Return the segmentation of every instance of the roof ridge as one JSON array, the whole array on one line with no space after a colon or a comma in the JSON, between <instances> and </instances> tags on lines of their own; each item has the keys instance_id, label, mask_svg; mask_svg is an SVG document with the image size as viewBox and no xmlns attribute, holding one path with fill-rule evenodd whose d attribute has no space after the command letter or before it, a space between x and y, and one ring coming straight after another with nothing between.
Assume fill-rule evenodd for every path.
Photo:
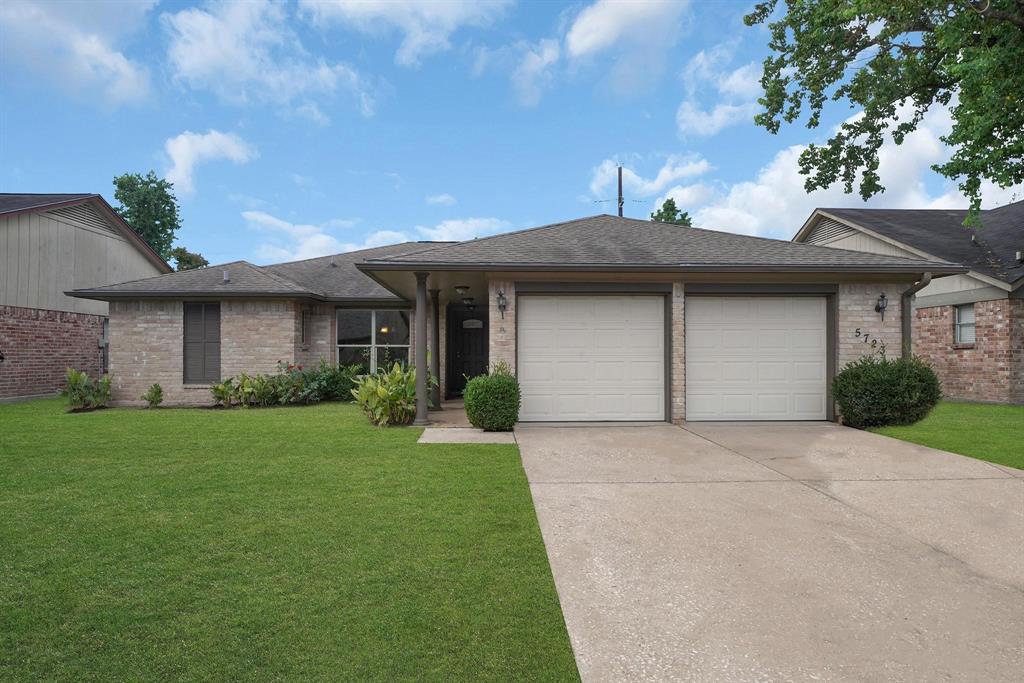
<instances>
[{"instance_id":1,"label":"roof ridge","mask_svg":"<svg viewBox=\"0 0 1024 683\"><path fill-rule=\"evenodd\" d=\"M510 231L473 239L443 243L449 246L457 246L465 244L476 244L501 237L505 237L538 231L546 229L606 216L611 217L607 214L598 214L589 216L522 229ZM395 256L404 256L414 254L422 254L441 247L432 247L421 251L411 252L409 254ZM380 260L387 260L394 257L388 257Z\"/></svg>"},{"instance_id":2,"label":"roof ridge","mask_svg":"<svg viewBox=\"0 0 1024 683\"><path fill-rule=\"evenodd\" d=\"M109 287L117 286L159 279L196 271L201 270L211 269L243 263L249 263L243 260L239 260L220 264L210 265L184 271L174 271L167 273L162 273L158 275L119 282L88 289L101 289Z\"/></svg>"},{"instance_id":3,"label":"roof ridge","mask_svg":"<svg viewBox=\"0 0 1024 683\"><path fill-rule=\"evenodd\" d=\"M312 293L322 295L322 292L317 292L302 286L290 279L284 277L265 269L264 267L256 265L241 259L241 263L255 270L261 274L272 279L280 284L292 287L301 292Z\"/></svg>"},{"instance_id":4,"label":"roof ridge","mask_svg":"<svg viewBox=\"0 0 1024 683\"><path fill-rule=\"evenodd\" d=\"M363 252L409 244L417 244L425 242L414 240L409 240L402 242L397 242L393 244L380 245L376 247L367 247L360 249L345 252L341 252L313 257L264 265L258 267L267 268L307 262L331 257L346 256L352 254L357 254ZM430 244L439 245L456 243L456 241L429 241Z\"/></svg>"}]
</instances>

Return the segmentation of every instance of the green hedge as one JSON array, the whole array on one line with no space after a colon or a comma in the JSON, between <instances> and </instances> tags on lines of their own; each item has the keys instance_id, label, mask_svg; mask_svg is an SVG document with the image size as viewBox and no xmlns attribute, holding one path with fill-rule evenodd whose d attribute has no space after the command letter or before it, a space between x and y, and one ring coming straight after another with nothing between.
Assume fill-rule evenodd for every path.
<instances>
[{"instance_id":1,"label":"green hedge","mask_svg":"<svg viewBox=\"0 0 1024 683\"><path fill-rule=\"evenodd\" d=\"M464 399L466 413L471 425L486 431L510 431L518 421L519 410L521 401L520 390L517 380L504 366L492 370L492 374L478 376L469 380L465 388Z\"/></svg>"},{"instance_id":2,"label":"green hedge","mask_svg":"<svg viewBox=\"0 0 1024 683\"><path fill-rule=\"evenodd\" d=\"M859 428L911 424L925 417L941 398L940 384L933 370L922 359L887 359L881 354L866 356L847 365L833 380L833 395L839 406L844 424Z\"/></svg>"}]
</instances>

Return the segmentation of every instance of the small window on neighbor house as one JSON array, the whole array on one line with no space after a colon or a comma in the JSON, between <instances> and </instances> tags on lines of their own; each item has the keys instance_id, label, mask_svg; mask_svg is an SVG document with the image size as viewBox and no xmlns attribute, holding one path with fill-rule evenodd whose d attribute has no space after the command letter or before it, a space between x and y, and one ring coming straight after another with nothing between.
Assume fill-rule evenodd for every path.
<instances>
[{"instance_id":1,"label":"small window on neighbor house","mask_svg":"<svg viewBox=\"0 0 1024 683\"><path fill-rule=\"evenodd\" d=\"M955 344L974 344L976 339L975 332L975 316L974 303L970 304L960 305L955 307Z\"/></svg>"},{"instance_id":2,"label":"small window on neighbor house","mask_svg":"<svg viewBox=\"0 0 1024 683\"><path fill-rule=\"evenodd\" d=\"M204 384L220 382L220 303L184 303L184 347L183 352L184 384Z\"/></svg>"},{"instance_id":3,"label":"small window on neighbor house","mask_svg":"<svg viewBox=\"0 0 1024 683\"><path fill-rule=\"evenodd\" d=\"M303 346L308 346L311 342L311 331L312 315L310 310L303 310L301 318L301 342Z\"/></svg>"}]
</instances>

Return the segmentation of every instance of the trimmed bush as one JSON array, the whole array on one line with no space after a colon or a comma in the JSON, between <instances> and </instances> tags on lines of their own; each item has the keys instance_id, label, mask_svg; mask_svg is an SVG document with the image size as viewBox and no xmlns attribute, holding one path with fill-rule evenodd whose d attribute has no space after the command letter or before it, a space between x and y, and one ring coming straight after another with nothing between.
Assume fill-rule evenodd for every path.
<instances>
[{"instance_id":1,"label":"trimmed bush","mask_svg":"<svg viewBox=\"0 0 1024 683\"><path fill-rule=\"evenodd\" d=\"M97 380L93 380L84 372L68 367L66 371L66 386L62 393L68 400L68 407L70 411L83 411L106 407L110 400L111 388L111 381L109 375L105 375Z\"/></svg>"},{"instance_id":2,"label":"trimmed bush","mask_svg":"<svg viewBox=\"0 0 1024 683\"><path fill-rule=\"evenodd\" d=\"M492 368L490 374L474 377L467 382L464 394L464 400L467 417L472 425L486 431L511 431L517 422L521 401L520 387L517 380L506 363L501 363Z\"/></svg>"},{"instance_id":3,"label":"trimmed bush","mask_svg":"<svg viewBox=\"0 0 1024 683\"><path fill-rule=\"evenodd\" d=\"M844 424L858 428L911 424L925 417L941 398L940 383L934 372L927 363L918 358L905 359L901 358L887 359L882 353L864 357L847 365L834 379L832 385L834 397L839 406Z\"/></svg>"},{"instance_id":4,"label":"trimmed bush","mask_svg":"<svg viewBox=\"0 0 1024 683\"><path fill-rule=\"evenodd\" d=\"M147 408L157 408L162 403L163 397L163 393L162 386L158 383L154 383L141 397L141 399L147 402Z\"/></svg>"}]
</instances>

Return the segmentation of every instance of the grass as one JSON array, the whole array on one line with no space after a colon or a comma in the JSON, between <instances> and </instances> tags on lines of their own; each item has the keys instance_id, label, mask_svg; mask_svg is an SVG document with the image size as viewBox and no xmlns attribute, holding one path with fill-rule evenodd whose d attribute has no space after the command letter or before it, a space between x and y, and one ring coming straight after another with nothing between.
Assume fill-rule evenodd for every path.
<instances>
[{"instance_id":1,"label":"grass","mask_svg":"<svg viewBox=\"0 0 1024 683\"><path fill-rule=\"evenodd\" d=\"M0 406L0 680L108 680L511 679L578 680L578 676L525 477L514 445L417 445L418 428L375 429L349 404L259 410L111 410L66 415L58 399Z\"/></svg>"},{"instance_id":2,"label":"grass","mask_svg":"<svg viewBox=\"0 0 1024 683\"><path fill-rule=\"evenodd\" d=\"M877 428L872 431L899 439L1012 467L1024 469L1024 406L980 404L945 401L939 404L926 418L913 425Z\"/></svg>"}]
</instances>

